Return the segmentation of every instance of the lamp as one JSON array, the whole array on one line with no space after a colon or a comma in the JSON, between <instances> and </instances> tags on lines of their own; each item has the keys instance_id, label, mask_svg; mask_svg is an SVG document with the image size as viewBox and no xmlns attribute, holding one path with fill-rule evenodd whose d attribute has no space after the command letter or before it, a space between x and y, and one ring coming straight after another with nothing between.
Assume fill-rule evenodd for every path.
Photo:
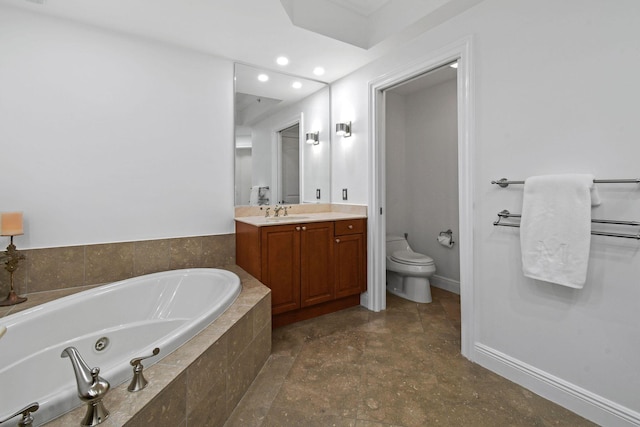
<instances>
[{"instance_id":1,"label":"lamp","mask_svg":"<svg viewBox=\"0 0 640 427\"><path fill-rule=\"evenodd\" d=\"M5 269L10 273L10 290L8 296L4 301L0 301L0 306L9 306L21 303L27 300L27 297L18 297L14 290L14 272L17 270L19 261L25 259L25 256L17 251L16 247L13 242L13 236L24 234L23 227L23 216L22 212L8 212L0 214L0 236L10 236L10 243L4 253L0 253L0 260L5 261Z\"/></svg>"},{"instance_id":2,"label":"lamp","mask_svg":"<svg viewBox=\"0 0 640 427\"><path fill-rule=\"evenodd\" d=\"M319 132L308 132L310 133L306 133L306 143L309 144L318 145L319 143Z\"/></svg>"},{"instance_id":3,"label":"lamp","mask_svg":"<svg viewBox=\"0 0 640 427\"><path fill-rule=\"evenodd\" d=\"M340 136L346 137L350 137L351 135L351 122L347 122L345 123L337 123L336 126L336 134Z\"/></svg>"}]
</instances>

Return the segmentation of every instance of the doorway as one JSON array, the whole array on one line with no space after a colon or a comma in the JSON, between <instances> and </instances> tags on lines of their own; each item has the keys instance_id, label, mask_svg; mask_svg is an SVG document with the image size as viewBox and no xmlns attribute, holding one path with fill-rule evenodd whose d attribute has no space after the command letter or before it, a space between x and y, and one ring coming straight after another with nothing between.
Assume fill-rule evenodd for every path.
<instances>
[{"instance_id":1,"label":"doorway","mask_svg":"<svg viewBox=\"0 0 640 427\"><path fill-rule=\"evenodd\" d=\"M386 212L388 204L386 197L386 140L385 129L386 117L385 100L386 90L440 67L458 61L456 84L457 88L458 168L458 181L459 233L458 240L460 255L461 342L461 354L471 360L475 360L474 343L473 248L473 175L473 79L471 53L472 37L468 37L432 53L426 57L369 82L370 108L369 135L372 145L369 158L370 182L368 213L369 220L368 277L368 289L361 299L361 304L374 311L384 310L386 306Z\"/></svg>"},{"instance_id":2,"label":"doorway","mask_svg":"<svg viewBox=\"0 0 640 427\"><path fill-rule=\"evenodd\" d=\"M300 200L300 136L300 125L297 123L279 132L279 150L280 154L279 163L279 182L280 196L277 203L284 204L298 204Z\"/></svg>"},{"instance_id":3,"label":"doorway","mask_svg":"<svg viewBox=\"0 0 640 427\"><path fill-rule=\"evenodd\" d=\"M411 290L405 289L398 275L393 275L395 285L390 285L388 272L387 277L388 291L409 299L418 297L411 292L418 292L426 300L429 294L429 288L437 287L454 293L460 294L459 277L460 273L459 258L458 158L457 109L457 61L442 66L385 90L385 147L386 201L387 211L385 217L386 235L405 237L413 251L426 255L425 262L434 262L435 272L426 279L430 281L430 286L415 285Z\"/></svg>"}]
</instances>

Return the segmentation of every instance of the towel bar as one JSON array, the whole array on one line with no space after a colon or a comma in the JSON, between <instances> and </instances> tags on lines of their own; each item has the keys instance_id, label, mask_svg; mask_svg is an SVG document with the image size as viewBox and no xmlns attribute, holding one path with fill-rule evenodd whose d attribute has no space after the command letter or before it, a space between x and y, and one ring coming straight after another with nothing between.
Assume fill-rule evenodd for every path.
<instances>
[{"instance_id":1,"label":"towel bar","mask_svg":"<svg viewBox=\"0 0 640 427\"><path fill-rule=\"evenodd\" d=\"M520 224L516 223L502 223L501 220L507 218L521 218L521 214L511 214L508 210L504 210L498 213L499 219L493 223L494 226L515 227L520 227ZM595 235L614 237L628 238L640 240L640 231L636 234L616 233L597 231L592 230L590 234ZM592 219L591 222L594 223L614 225L636 226L640 226L640 222L636 221L605 220L597 219Z\"/></svg>"},{"instance_id":2,"label":"towel bar","mask_svg":"<svg viewBox=\"0 0 640 427\"><path fill-rule=\"evenodd\" d=\"M640 183L640 178L633 179L594 179L593 182L596 183L632 183L636 184ZM495 184L500 186L502 188L506 188L510 184L524 184L524 180L515 181L506 179L507 178L502 178L496 181L491 181L491 184Z\"/></svg>"}]
</instances>

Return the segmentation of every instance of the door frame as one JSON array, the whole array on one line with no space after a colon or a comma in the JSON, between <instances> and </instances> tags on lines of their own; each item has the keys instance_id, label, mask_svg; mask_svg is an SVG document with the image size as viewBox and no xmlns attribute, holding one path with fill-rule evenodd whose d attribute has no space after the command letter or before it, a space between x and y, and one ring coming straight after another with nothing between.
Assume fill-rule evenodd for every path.
<instances>
[{"instance_id":1,"label":"door frame","mask_svg":"<svg viewBox=\"0 0 640 427\"><path fill-rule=\"evenodd\" d=\"M473 232L474 210L473 206L474 196L473 178L474 174L474 78L472 54L472 37L470 36L431 53L419 60L403 66L369 82L369 134L372 145L369 151L369 194L368 215L369 219L368 276L368 291L362 295L361 303L372 311L380 311L386 309L386 265L385 252L386 240L385 181L386 177L385 164L385 90L446 64L458 60L457 74L458 158L459 235L458 239L460 253L461 331L461 354L474 361L475 324L474 295L474 239Z\"/></svg>"}]
</instances>

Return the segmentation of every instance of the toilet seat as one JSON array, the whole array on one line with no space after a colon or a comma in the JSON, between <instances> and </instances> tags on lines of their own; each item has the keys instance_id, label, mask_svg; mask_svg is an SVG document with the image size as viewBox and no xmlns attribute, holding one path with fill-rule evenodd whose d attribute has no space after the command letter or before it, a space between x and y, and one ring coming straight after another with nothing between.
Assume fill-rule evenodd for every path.
<instances>
[{"instance_id":1,"label":"toilet seat","mask_svg":"<svg viewBox=\"0 0 640 427\"><path fill-rule=\"evenodd\" d=\"M434 265L434 260L429 256L411 251L394 251L391 255L391 260L401 264L409 265L424 266L429 266Z\"/></svg>"}]
</instances>

